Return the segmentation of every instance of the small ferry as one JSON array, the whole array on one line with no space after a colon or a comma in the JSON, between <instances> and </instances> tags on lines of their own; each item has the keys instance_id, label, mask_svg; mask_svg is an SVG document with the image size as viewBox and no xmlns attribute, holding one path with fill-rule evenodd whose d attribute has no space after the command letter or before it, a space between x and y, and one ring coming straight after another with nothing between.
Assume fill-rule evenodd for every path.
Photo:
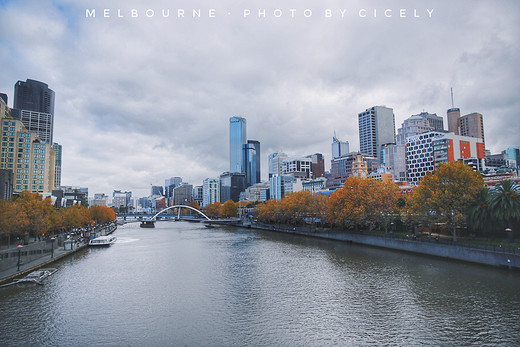
<instances>
[{"instance_id":1,"label":"small ferry","mask_svg":"<svg viewBox=\"0 0 520 347\"><path fill-rule=\"evenodd\" d=\"M111 235L107 235L109 236L101 236L93 239L89 241L89 246L109 246L116 242L116 237Z\"/></svg>"},{"instance_id":2,"label":"small ferry","mask_svg":"<svg viewBox=\"0 0 520 347\"><path fill-rule=\"evenodd\" d=\"M20 279L14 280L13 282L0 286L3 287L9 286L15 284L19 286L25 283L34 283L39 285L43 285L42 281L57 271L57 269L55 268L42 268L37 270L30 273L24 277Z\"/></svg>"}]
</instances>

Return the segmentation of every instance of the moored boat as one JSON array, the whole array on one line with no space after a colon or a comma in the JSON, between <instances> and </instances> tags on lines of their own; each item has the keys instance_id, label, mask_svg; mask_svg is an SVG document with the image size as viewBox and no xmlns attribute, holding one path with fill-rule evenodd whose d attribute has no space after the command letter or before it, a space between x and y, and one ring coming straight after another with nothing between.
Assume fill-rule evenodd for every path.
<instances>
[{"instance_id":1,"label":"moored boat","mask_svg":"<svg viewBox=\"0 0 520 347\"><path fill-rule=\"evenodd\" d=\"M93 239L89 241L89 246L109 246L116 242L116 237L112 235L107 235L109 236L101 236Z\"/></svg>"}]
</instances>

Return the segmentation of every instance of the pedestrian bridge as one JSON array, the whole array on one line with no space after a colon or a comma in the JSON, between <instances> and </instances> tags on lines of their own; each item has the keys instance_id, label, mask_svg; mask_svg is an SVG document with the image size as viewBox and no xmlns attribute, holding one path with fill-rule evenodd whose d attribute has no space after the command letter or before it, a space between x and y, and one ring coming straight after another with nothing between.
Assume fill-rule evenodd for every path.
<instances>
[{"instance_id":1,"label":"pedestrian bridge","mask_svg":"<svg viewBox=\"0 0 520 347\"><path fill-rule=\"evenodd\" d=\"M240 222L240 218L218 219L211 219L205 214L201 211L193 207L186 205L175 205L164 209L160 211L154 215L150 218L142 220L140 226L144 228L154 228L158 216L163 213L169 210L177 209L177 216L174 220L181 220L181 213L180 215L182 209L188 209L196 212L204 218L199 220L195 219L183 219L195 222L199 222L206 223L207 226L211 226L212 223L217 224L235 224Z\"/></svg>"}]
</instances>

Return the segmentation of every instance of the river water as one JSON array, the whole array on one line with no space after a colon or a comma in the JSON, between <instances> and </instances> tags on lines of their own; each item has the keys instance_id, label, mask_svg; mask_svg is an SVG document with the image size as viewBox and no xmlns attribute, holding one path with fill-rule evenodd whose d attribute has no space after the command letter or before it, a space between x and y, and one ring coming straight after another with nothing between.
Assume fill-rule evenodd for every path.
<instances>
[{"instance_id":1,"label":"river water","mask_svg":"<svg viewBox=\"0 0 520 347\"><path fill-rule=\"evenodd\" d=\"M117 243L108 248L89 249L54 264L59 270L46 280L44 286L9 287L0 289L0 346L92 346L338 346L487 345L520 346L520 273L373 248L283 234L228 227L209 229L200 224L181 222L159 222L154 229L142 229L136 224L129 224L116 230Z\"/></svg>"}]
</instances>

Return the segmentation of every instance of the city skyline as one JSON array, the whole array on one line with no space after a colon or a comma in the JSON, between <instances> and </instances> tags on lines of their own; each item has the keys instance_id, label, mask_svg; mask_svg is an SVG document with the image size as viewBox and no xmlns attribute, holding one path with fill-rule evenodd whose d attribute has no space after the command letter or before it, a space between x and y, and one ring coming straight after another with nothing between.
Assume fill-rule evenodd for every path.
<instances>
[{"instance_id":1,"label":"city skyline","mask_svg":"<svg viewBox=\"0 0 520 347\"><path fill-rule=\"evenodd\" d=\"M442 116L447 130L446 110L452 108L450 88L454 91L454 105L464 115L477 112L483 115L487 150L496 153L519 143L520 122L515 118L518 107L519 73L516 64L520 57L516 34L519 29L520 5L514 1L458 1L454 4L428 0L420 5L412 1L389 1L383 5L375 1L349 3L300 1L281 6L258 1L247 2L249 8L314 9L312 18L284 16L280 18L232 15L244 9L234 2L222 1L216 8L216 18L176 20L160 18L115 18L117 8L128 14L132 8L144 9L137 1L117 1L112 4L112 18L100 17L105 4L100 1L5 1L0 1L0 61L4 69L0 84L0 93L7 93L12 108L14 83L31 79L46 83L55 93L54 141L63 145L62 185L89 187L90 195L121 190L134 192L134 196L146 196L150 183L160 186L166 177L179 176L193 185L201 185L205 178L217 177L229 168L228 118L239 114L248 120L248 137L262 143L262 179L267 180L267 155L279 151L295 157L321 152L325 157L326 169L330 168L332 135L349 142L351 151L359 150L357 115L370 107L384 105L394 109L396 129L411 115L427 111ZM344 7L350 12L363 8L380 10L393 9L393 18L348 16L344 19L320 16L324 9ZM399 8L419 8L420 18L397 18ZM149 1L146 6L157 10L171 6L167 1ZM85 9L97 8L97 18L85 18ZM216 4L201 0L196 6L206 9ZM434 8L433 16L428 18L425 8Z\"/></svg>"}]
</instances>

